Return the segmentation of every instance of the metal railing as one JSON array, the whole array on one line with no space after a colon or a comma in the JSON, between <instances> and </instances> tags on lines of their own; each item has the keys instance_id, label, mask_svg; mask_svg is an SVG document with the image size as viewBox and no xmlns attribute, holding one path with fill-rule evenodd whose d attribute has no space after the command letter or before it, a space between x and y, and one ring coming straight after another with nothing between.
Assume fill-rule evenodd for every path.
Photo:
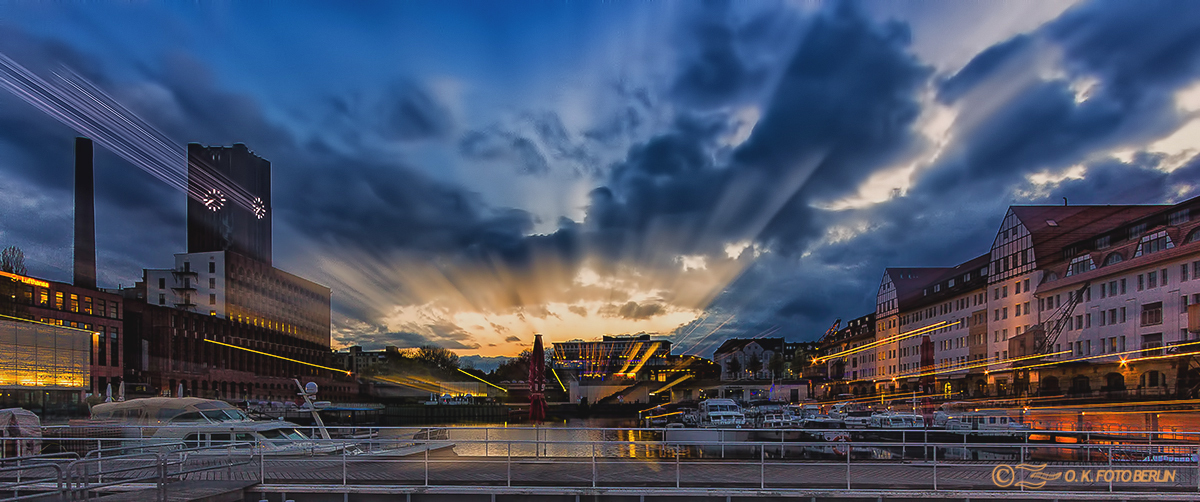
<instances>
[{"instance_id":1,"label":"metal railing","mask_svg":"<svg viewBox=\"0 0 1200 502\"><path fill-rule=\"evenodd\" d=\"M239 479L299 491L313 487L338 488L349 491L362 487L456 487L466 489L540 487L591 489L640 487L649 490L720 488L835 491L885 489L896 491L1102 491L1118 493L1159 492L1200 493L1200 432L996 430L764 429L706 429L519 427L360 427L329 429L345 439L311 440L306 450L280 454L268 444L257 442L187 448L183 443L144 445L141 439L102 439L124 445L94 450L61 469L59 491L71 499L86 499L103 488L153 481L160 497L168 481L195 479Z\"/></svg>"}]
</instances>

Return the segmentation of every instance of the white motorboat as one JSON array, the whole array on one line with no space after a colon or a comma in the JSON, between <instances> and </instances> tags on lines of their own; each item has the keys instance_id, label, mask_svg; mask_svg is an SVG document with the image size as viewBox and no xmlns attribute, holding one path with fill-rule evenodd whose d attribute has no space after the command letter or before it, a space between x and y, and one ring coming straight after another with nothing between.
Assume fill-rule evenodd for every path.
<instances>
[{"instance_id":1,"label":"white motorboat","mask_svg":"<svg viewBox=\"0 0 1200 502\"><path fill-rule=\"evenodd\" d=\"M714 428L740 428L746 424L745 416L736 402L731 399L708 399L699 404L699 427Z\"/></svg>"},{"instance_id":2,"label":"white motorboat","mask_svg":"<svg viewBox=\"0 0 1200 502\"><path fill-rule=\"evenodd\" d=\"M98 404L92 408L92 420L98 422L106 422L122 427L123 437L139 439L140 447L182 442L186 448L228 446L237 449L260 449L263 455L308 455L338 452L338 446L313 440L299 431L296 424L278 420L259 421L251 419L242 411L223 401L198 398L172 398L156 397Z\"/></svg>"},{"instance_id":3,"label":"white motorboat","mask_svg":"<svg viewBox=\"0 0 1200 502\"><path fill-rule=\"evenodd\" d=\"M925 421L922 415L911 413L907 413L886 412L872 415L869 419L868 427L879 429L921 429L925 428Z\"/></svg>"}]
</instances>

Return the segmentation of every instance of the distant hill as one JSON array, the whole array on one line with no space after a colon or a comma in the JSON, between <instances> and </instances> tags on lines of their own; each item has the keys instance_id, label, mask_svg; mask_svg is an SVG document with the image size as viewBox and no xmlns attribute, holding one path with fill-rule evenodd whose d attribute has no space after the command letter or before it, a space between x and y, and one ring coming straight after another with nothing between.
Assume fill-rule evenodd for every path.
<instances>
[{"instance_id":1,"label":"distant hill","mask_svg":"<svg viewBox=\"0 0 1200 502\"><path fill-rule=\"evenodd\" d=\"M459 357L459 363L460 367L465 368L472 367L485 372L490 372L496 369L498 366L512 358L504 356L491 356L470 355Z\"/></svg>"}]
</instances>

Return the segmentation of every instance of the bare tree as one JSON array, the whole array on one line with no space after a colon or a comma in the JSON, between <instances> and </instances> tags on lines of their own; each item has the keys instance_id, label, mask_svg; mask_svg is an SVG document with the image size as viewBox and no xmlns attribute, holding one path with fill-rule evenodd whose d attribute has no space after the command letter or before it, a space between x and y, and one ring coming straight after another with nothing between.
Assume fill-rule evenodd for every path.
<instances>
[{"instance_id":1,"label":"bare tree","mask_svg":"<svg viewBox=\"0 0 1200 502\"><path fill-rule=\"evenodd\" d=\"M0 251L0 271L12 273L20 275L26 275L27 273L23 251L19 248L15 246L9 246Z\"/></svg>"}]
</instances>

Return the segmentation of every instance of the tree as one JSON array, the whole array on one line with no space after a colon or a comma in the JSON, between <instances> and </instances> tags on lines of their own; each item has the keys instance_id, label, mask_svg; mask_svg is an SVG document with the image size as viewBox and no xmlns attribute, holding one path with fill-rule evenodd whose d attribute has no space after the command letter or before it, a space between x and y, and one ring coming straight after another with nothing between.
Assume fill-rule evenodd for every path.
<instances>
[{"instance_id":1,"label":"tree","mask_svg":"<svg viewBox=\"0 0 1200 502\"><path fill-rule=\"evenodd\" d=\"M22 250L15 246L9 246L0 251L0 271L12 273L20 275L27 275L27 270L25 264L25 258Z\"/></svg>"},{"instance_id":2,"label":"tree","mask_svg":"<svg viewBox=\"0 0 1200 502\"><path fill-rule=\"evenodd\" d=\"M768 364L768 368L771 372L774 378L781 378L786 368L784 359L781 353L776 352L770 357Z\"/></svg>"},{"instance_id":3,"label":"tree","mask_svg":"<svg viewBox=\"0 0 1200 502\"><path fill-rule=\"evenodd\" d=\"M452 372L458 368L458 356L449 350L445 348L433 345L423 345L417 349L414 358L417 362L431 369L436 369L444 371Z\"/></svg>"},{"instance_id":4,"label":"tree","mask_svg":"<svg viewBox=\"0 0 1200 502\"><path fill-rule=\"evenodd\" d=\"M731 355L728 360L726 364L726 370L737 379L741 379L741 373L742 369L740 361L735 357Z\"/></svg>"},{"instance_id":5,"label":"tree","mask_svg":"<svg viewBox=\"0 0 1200 502\"><path fill-rule=\"evenodd\" d=\"M746 369L750 371L752 375L752 378L756 378L758 372L763 369L763 362L760 357L756 354L751 356L746 365Z\"/></svg>"}]
</instances>

